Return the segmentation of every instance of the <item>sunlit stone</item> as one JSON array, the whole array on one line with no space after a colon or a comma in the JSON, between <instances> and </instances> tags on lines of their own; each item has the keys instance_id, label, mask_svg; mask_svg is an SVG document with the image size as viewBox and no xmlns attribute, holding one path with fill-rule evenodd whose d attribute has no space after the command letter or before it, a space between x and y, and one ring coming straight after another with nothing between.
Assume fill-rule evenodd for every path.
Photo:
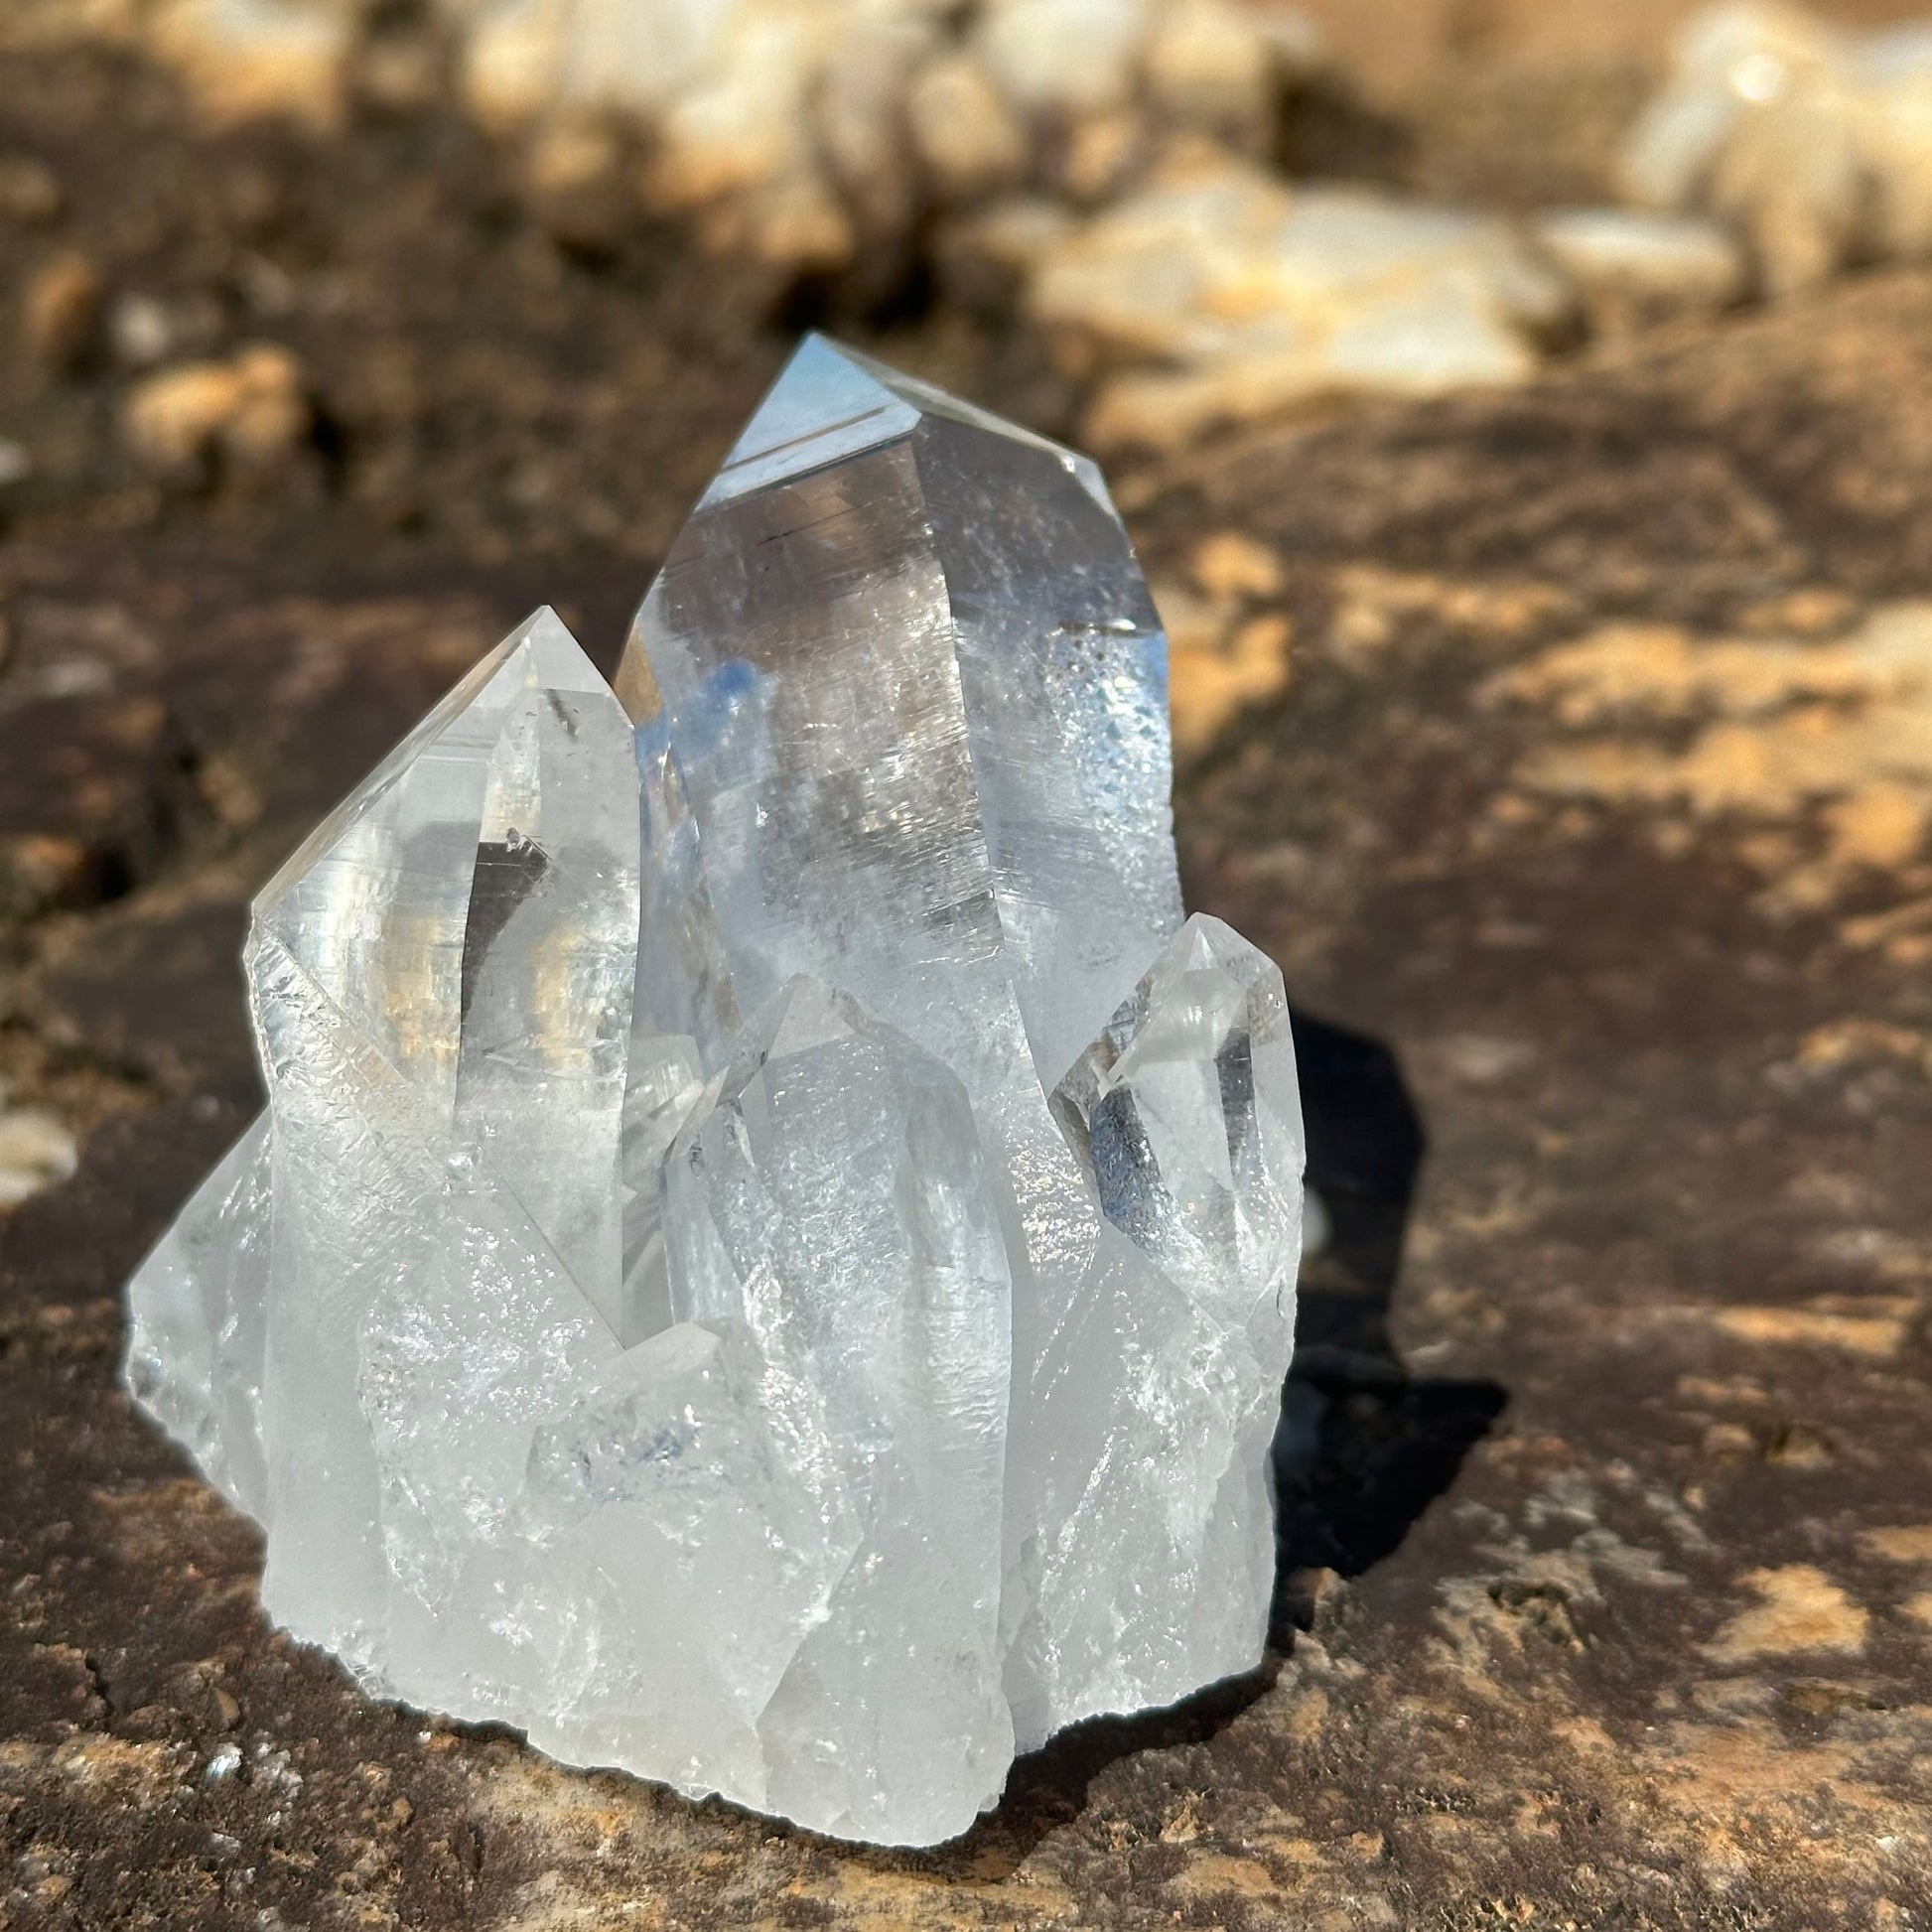
<instances>
[{"instance_id":1,"label":"sunlit stone","mask_svg":"<svg viewBox=\"0 0 1932 1932\"><path fill-rule=\"evenodd\" d=\"M1079 1717L1164 1703L1260 1660L1272 1568L1266 1453L1292 1339L1303 1145L1280 973L1218 921L1181 918L1170 822L1165 638L1100 476L1086 461L826 343L802 347L702 501L641 610L614 693L549 612L514 632L325 823L258 898L247 958L269 1110L192 1200L130 1287L129 1387L267 1534L266 1605L384 1696L519 1727L560 1758L619 1766L859 1839L932 1843L997 1801L1012 1755Z\"/></svg>"}]
</instances>

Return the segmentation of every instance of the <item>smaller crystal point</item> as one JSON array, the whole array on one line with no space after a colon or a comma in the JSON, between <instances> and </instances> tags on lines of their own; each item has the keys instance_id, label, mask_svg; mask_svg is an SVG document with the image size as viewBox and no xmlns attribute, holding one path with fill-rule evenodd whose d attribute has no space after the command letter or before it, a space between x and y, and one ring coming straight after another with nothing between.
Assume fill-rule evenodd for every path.
<instances>
[{"instance_id":1,"label":"smaller crystal point","mask_svg":"<svg viewBox=\"0 0 1932 1932\"><path fill-rule=\"evenodd\" d=\"M521 625L325 821L258 897L245 960L269 1110L209 1177L130 1284L129 1388L266 1533L265 1606L379 1694L526 1730L536 1745L874 1842L927 1844L958 1834L998 1799L1014 1754L1077 1719L1171 1702L1259 1658L1273 1567L1266 1465L1292 1334L1303 1156L1293 1050L1279 972L1217 920L1182 920L1171 826L1165 640L1124 529L1091 463L816 338L800 348L699 506L640 610L614 691L549 611Z\"/></svg>"},{"instance_id":2,"label":"smaller crystal point","mask_svg":"<svg viewBox=\"0 0 1932 1932\"><path fill-rule=\"evenodd\" d=\"M1025 1608L1007 1670L1022 1748L1086 1716L1172 1702L1196 1686L1255 1667L1262 1657L1272 1584L1272 1507L1264 1472L1293 1342L1305 1150L1292 1038L1280 970L1219 920L1193 915L1053 1091L1052 1108L1095 1185L1106 1225L1081 1296L1017 1399L1008 1487Z\"/></svg>"},{"instance_id":3,"label":"smaller crystal point","mask_svg":"<svg viewBox=\"0 0 1932 1932\"><path fill-rule=\"evenodd\" d=\"M587 1296L615 1322L621 1290L621 1232L611 1216L624 1111L638 928L639 820L631 724L606 683L554 614L534 619L493 683L513 683L488 764L464 937L455 1117L456 1139L488 1161Z\"/></svg>"},{"instance_id":4,"label":"smaller crystal point","mask_svg":"<svg viewBox=\"0 0 1932 1932\"><path fill-rule=\"evenodd\" d=\"M1200 1297L1245 1314L1244 1299L1294 1290L1301 1235L1299 1179L1305 1157L1292 1035L1280 970L1218 918L1194 914L1052 1094L1053 1113L1095 1176L1102 1213L1173 1279Z\"/></svg>"}]
</instances>

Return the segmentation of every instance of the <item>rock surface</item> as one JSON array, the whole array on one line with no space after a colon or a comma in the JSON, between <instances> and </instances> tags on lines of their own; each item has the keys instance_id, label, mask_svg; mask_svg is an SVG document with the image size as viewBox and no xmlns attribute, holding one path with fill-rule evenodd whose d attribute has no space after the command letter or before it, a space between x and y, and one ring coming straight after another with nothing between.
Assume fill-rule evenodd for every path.
<instances>
[{"instance_id":1,"label":"rock surface","mask_svg":"<svg viewBox=\"0 0 1932 1932\"><path fill-rule=\"evenodd\" d=\"M183 364L146 377L128 392L123 427L130 448L142 464L164 475L192 475L210 460L253 469L287 458L306 438L312 422L298 362L285 347L262 345L245 347L229 360Z\"/></svg>"},{"instance_id":2,"label":"rock surface","mask_svg":"<svg viewBox=\"0 0 1932 1932\"><path fill-rule=\"evenodd\" d=\"M928 1856L855 1854L370 1706L327 1664L268 1634L253 1594L257 1550L112 1389L123 1272L252 1104L232 963L241 893L449 674L420 638L467 656L501 616L365 565L300 607L314 669L282 676L286 591L182 540L108 563L79 539L37 551L42 594L158 612L150 686L271 801L257 829L179 847L144 888L87 916L77 952L52 926L24 931L32 1026L127 1043L151 1069L137 1109L109 1110L72 1181L14 1210L0 1234L7 1611L0 1787L13 1920L37 1927L123 1913L211 1926L284 1919L506 1926L646 1908L667 1927L809 1912L824 1925L1480 1922L1486 1913L1657 1926L1893 1924L1925 1896L1932 1536L1926 1505L1928 1013L1913 933L1880 917L1925 897L1922 843L1852 846L1804 907L1766 897L1765 883L1830 850L1830 814L1863 797L1858 761L1778 784L1780 733L1861 706L1862 614L1910 593L1932 493L1932 437L1908 401L1932 327L1932 286L1908 277L1675 352L1482 401L1393 406L1153 479L1137 518L1154 569L1292 619L1297 672L1286 702L1236 714L1179 799L1189 894L1265 934L1301 1003L1312 1150L1336 1235L1308 1282L1307 1356L1289 1392L1279 1665L1269 1680L1143 1725L1077 1733L1019 1769L1004 1807L958 1847ZM1736 785L1722 810L1620 775L1682 753L1681 705L1730 729ZM1771 382L1789 411L1772 441L1756 401ZM6 713L7 746L43 728L27 706Z\"/></svg>"},{"instance_id":3,"label":"rock surface","mask_svg":"<svg viewBox=\"0 0 1932 1932\"><path fill-rule=\"evenodd\" d=\"M644 183L652 204L693 210L713 241L794 264L849 267L866 249L903 244L927 199L954 207L1022 182L1091 200L1141 174L1164 142L1178 134L1208 136L1238 153L1264 158L1276 138L1290 85L1320 64L1319 39L1295 10L1237 0L1190 0L1154 7L1145 0L989 0L949 10L922 0L884 0L857 9L838 0L751 0L700 9L656 0L508 0L497 6L456 10L463 95L484 124L509 130L613 111L649 129L656 155Z\"/></svg>"},{"instance_id":4,"label":"rock surface","mask_svg":"<svg viewBox=\"0 0 1932 1932\"><path fill-rule=\"evenodd\" d=\"M1744 251L1727 227L1711 218L1604 207L1552 208L1534 219L1529 229L1535 242L1571 280L1599 330L1610 335L1669 318L1712 316L1738 302L1750 285L1750 269Z\"/></svg>"},{"instance_id":5,"label":"rock surface","mask_svg":"<svg viewBox=\"0 0 1932 1932\"><path fill-rule=\"evenodd\" d=\"M487 202L488 173L453 133L357 162L260 144L207 159L166 143L165 92L39 59L7 64L14 143L45 149L73 224L0 234L21 272L53 235L87 244L110 282L189 312L246 240L264 179L300 217L274 250L301 293L285 328L343 429L337 499L233 488L158 507L120 473L105 374L32 392L6 367L7 431L37 458L0 538L0 1056L19 1105L48 1106L84 1141L79 1173L0 1225L0 1914L17 1926L1274 1926L1900 1927L1925 1901L1932 1629L1926 1152L1932 1127L1921 776L1870 773L1862 746L1910 747L1932 523L1932 278L1877 276L1484 397L1368 405L1121 475L1150 575L1196 604L1175 697L1196 735L1178 802L1187 900L1238 920L1287 967L1331 1248L1305 1284L1307 1354L1284 1414L1288 1479L1274 1679L1138 1727L1095 1725L1020 1766L1003 1809L960 1845L924 1857L856 1853L538 1761L514 1741L385 1711L263 1623L258 1546L113 1391L124 1274L257 1104L235 975L245 898L357 774L501 631L567 577L573 626L614 659L636 589L784 350L683 255L590 279ZM997 352L950 385L1034 417L1037 371ZM135 222L158 179L175 181L167 281ZM962 353L951 317L917 342L936 374ZM68 454L98 419L100 472Z\"/></svg>"},{"instance_id":6,"label":"rock surface","mask_svg":"<svg viewBox=\"0 0 1932 1932\"><path fill-rule=\"evenodd\" d=\"M72 1136L54 1113L41 1107L9 1107L5 1083L0 1081L0 1210L15 1207L33 1195L71 1177L77 1168L77 1151Z\"/></svg>"},{"instance_id":7,"label":"rock surface","mask_svg":"<svg viewBox=\"0 0 1932 1932\"><path fill-rule=\"evenodd\" d=\"M1067 371L1098 386L1080 433L1107 448L1172 448L1220 423L1254 421L1339 393L1431 393L1513 382L1576 343L1795 290L1870 260L1923 259L1932 246L1932 30L1922 22L1860 30L1774 0L1695 8L1670 0L1555 27L1505 6L1492 32L1462 36L1442 6L1318 10L1352 59L1338 64L1314 18L1283 0L447 0L440 7L358 6L351 0L100 0L97 24L169 64L209 130L340 129L460 109L488 136L541 224L566 248L603 259L628 252L667 216L810 316L834 288L864 314L919 307L933 282L1008 321L1020 288ZM56 264L25 335L39 359L84 360L98 300ZM112 304L107 334L129 362L168 360L166 311L133 292ZM1418 93L1414 51L1435 41L1440 75ZM272 292L276 277L244 259L236 279ZM25 208L44 205L45 185L19 175ZM1515 43L1540 50L1520 63L1490 58ZM1676 23L1661 87L1656 56ZM206 455L167 473L204 475Z\"/></svg>"}]
</instances>

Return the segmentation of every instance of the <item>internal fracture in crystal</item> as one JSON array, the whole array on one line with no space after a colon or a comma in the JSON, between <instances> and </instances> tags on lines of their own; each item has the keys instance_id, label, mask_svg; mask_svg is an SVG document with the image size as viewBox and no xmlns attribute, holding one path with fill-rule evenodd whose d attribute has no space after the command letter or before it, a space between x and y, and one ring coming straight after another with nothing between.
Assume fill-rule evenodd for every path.
<instances>
[{"instance_id":1,"label":"internal fracture in crystal","mask_svg":"<svg viewBox=\"0 0 1932 1932\"><path fill-rule=\"evenodd\" d=\"M129 1387L267 1539L266 1607L381 1696L519 1728L559 1759L620 1767L860 1840L934 1843L997 1801L1013 1756L1080 1718L1164 1704L1260 1661L1273 1566L1267 1455L1292 1343L1304 1146L1280 972L1218 920L1182 917L1172 838L1165 638L1124 531L1091 463L817 338L803 345L706 493L641 608L613 690L547 610L510 635L315 833L256 900L246 965L269 1109L196 1194L130 1285Z\"/></svg>"}]
</instances>

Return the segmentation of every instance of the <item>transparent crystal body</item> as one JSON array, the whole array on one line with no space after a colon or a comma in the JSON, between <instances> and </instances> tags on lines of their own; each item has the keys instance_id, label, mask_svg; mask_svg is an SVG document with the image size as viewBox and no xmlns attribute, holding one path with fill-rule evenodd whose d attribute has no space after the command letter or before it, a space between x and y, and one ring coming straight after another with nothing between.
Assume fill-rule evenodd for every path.
<instances>
[{"instance_id":1,"label":"transparent crystal body","mask_svg":"<svg viewBox=\"0 0 1932 1932\"><path fill-rule=\"evenodd\" d=\"M1170 819L1165 640L1123 529L1090 463L816 338L801 347L698 507L640 611L614 691L548 611L508 637L317 831L257 899L246 964L269 1108L188 1205L130 1285L129 1388L267 1536L266 1607L385 1697L524 1728L537 1746L880 1843L935 1843L997 1801L1011 1758L1078 1718L1163 1704L1260 1661L1273 1564L1266 1453L1292 1343L1304 1157L1293 1051L1279 971L1215 919L1181 917Z\"/></svg>"}]
</instances>

